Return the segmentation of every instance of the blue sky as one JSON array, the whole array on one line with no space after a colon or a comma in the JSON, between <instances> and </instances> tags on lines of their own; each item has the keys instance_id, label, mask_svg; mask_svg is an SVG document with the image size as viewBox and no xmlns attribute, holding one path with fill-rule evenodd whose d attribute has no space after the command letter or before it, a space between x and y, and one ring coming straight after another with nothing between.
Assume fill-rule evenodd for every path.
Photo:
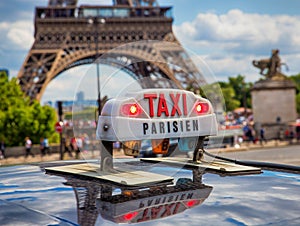
<instances>
[{"instance_id":1,"label":"blue sky","mask_svg":"<svg viewBox=\"0 0 300 226\"><path fill-rule=\"evenodd\" d=\"M175 0L157 0L161 6L173 6L174 23L173 27L175 35L182 45L203 59L214 74L217 80L227 81L227 77L241 74L246 76L246 80L254 82L260 78L258 69L254 68L251 63L253 59L270 58L271 50L276 48L280 49L280 56L282 61L288 63L289 71L282 70L286 75L300 74L300 17L299 13L300 1L296 0ZM0 67L9 69L11 77L16 76L34 40L33 35L34 30L33 26L34 10L36 6L47 6L48 0L11 0L0 2ZM85 70L77 68L61 75L48 85L42 100L73 99L74 95L74 83L67 86L75 75ZM79 0L79 4L111 4L111 0Z\"/></svg>"}]
</instances>

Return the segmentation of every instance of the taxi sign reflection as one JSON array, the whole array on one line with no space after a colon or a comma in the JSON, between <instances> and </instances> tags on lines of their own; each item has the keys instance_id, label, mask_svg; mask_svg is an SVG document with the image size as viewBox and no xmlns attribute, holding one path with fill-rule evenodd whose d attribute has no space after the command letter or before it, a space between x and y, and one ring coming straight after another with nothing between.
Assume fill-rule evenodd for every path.
<instances>
[{"instance_id":1,"label":"taxi sign reflection","mask_svg":"<svg viewBox=\"0 0 300 226\"><path fill-rule=\"evenodd\" d=\"M104 219L117 223L136 223L160 219L178 214L202 204L212 191L212 187L199 183L195 183L182 177L183 183L180 182L181 179L178 180L176 185L172 186L156 187L151 187L146 190L124 191L120 194L113 196L102 196L96 200L96 205L99 212Z\"/></svg>"},{"instance_id":2,"label":"taxi sign reflection","mask_svg":"<svg viewBox=\"0 0 300 226\"><path fill-rule=\"evenodd\" d=\"M131 200L117 203L105 201L99 199L96 201L97 207L102 217L108 220L112 221L116 223L135 223L159 219L181 213L188 209L195 207L203 203L204 201L209 195L212 189L211 187L207 186L203 186L199 188L187 191L175 192L167 194L161 195L157 195L152 197L148 197L141 199Z\"/></svg>"},{"instance_id":3,"label":"taxi sign reflection","mask_svg":"<svg viewBox=\"0 0 300 226\"><path fill-rule=\"evenodd\" d=\"M98 215L107 220L116 223L136 223L150 221L173 216L187 211L200 205L208 198L211 193L213 188L209 185L205 185L202 181L203 171L199 170L192 170L192 176L176 178L175 182L163 182L150 185L136 186L137 187L126 186L112 182L95 179L91 180L87 178L67 173L52 171L47 171L48 174L64 177L67 180L62 184L73 187L77 208L78 225L95 225Z\"/></svg>"}]
</instances>

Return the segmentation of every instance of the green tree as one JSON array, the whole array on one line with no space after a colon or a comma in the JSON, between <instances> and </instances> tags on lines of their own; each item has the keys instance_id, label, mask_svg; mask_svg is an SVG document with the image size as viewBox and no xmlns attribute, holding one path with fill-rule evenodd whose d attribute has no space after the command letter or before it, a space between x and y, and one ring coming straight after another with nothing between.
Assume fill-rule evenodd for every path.
<instances>
[{"instance_id":1,"label":"green tree","mask_svg":"<svg viewBox=\"0 0 300 226\"><path fill-rule=\"evenodd\" d=\"M36 101L34 101L31 106L30 113L31 113L31 117L30 124L32 129L31 130L32 136L34 140L33 141L38 144L40 136L41 137L46 137L48 138L52 136L55 131L54 126L55 122L57 121L56 116L54 109L49 106L42 106Z\"/></svg>"},{"instance_id":2,"label":"green tree","mask_svg":"<svg viewBox=\"0 0 300 226\"><path fill-rule=\"evenodd\" d=\"M209 99L212 103L216 103L217 101L221 101L223 108L221 109L228 111L232 111L236 108L240 107L240 101L236 99L236 96L235 91L232 86L228 83L224 82L219 82L215 83L209 84L202 86L199 90L199 95L203 97ZM193 91L195 90L191 89L189 89Z\"/></svg>"},{"instance_id":3,"label":"green tree","mask_svg":"<svg viewBox=\"0 0 300 226\"><path fill-rule=\"evenodd\" d=\"M14 146L23 145L25 136L28 136L32 139L33 143L39 143L39 139L44 136L51 137L55 133L54 125L56 121L56 117L55 110L48 106L42 106L36 101L31 102L29 98L24 96L24 94L21 90L16 78L13 78L9 81L8 77L0 73L0 99L1 103L0 108L0 136L5 139L7 146Z\"/></svg>"},{"instance_id":4,"label":"green tree","mask_svg":"<svg viewBox=\"0 0 300 226\"><path fill-rule=\"evenodd\" d=\"M236 100L236 95L235 91L233 87L231 87L229 83L221 82L219 82L222 92L224 99L224 103L226 111L232 111L237 108L240 107L240 102L237 98Z\"/></svg>"},{"instance_id":5,"label":"green tree","mask_svg":"<svg viewBox=\"0 0 300 226\"><path fill-rule=\"evenodd\" d=\"M235 97L234 99L239 101L240 103L240 107L244 107L251 108L251 89L253 85L254 84L245 82L245 76L239 75L236 77L229 77L229 86L230 86L234 89L235 93Z\"/></svg>"}]
</instances>

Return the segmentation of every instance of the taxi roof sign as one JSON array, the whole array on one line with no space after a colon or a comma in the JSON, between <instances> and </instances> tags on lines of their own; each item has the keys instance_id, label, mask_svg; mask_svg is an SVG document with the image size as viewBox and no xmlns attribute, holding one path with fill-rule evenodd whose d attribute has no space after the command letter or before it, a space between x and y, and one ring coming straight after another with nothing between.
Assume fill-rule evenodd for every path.
<instances>
[{"instance_id":1,"label":"taxi roof sign","mask_svg":"<svg viewBox=\"0 0 300 226\"><path fill-rule=\"evenodd\" d=\"M112 141L140 140L147 139L178 138L181 137L202 136L217 135L217 121L211 104L208 100L188 91L177 89L145 89L140 91L128 93L124 96L109 100L104 106L98 121L97 134L98 139Z\"/></svg>"}]
</instances>

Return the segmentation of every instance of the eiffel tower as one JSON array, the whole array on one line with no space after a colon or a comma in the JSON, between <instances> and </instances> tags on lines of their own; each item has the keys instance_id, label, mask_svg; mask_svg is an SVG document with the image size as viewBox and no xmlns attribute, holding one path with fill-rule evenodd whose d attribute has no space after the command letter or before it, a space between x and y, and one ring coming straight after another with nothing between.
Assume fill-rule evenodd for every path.
<instances>
[{"instance_id":1,"label":"eiffel tower","mask_svg":"<svg viewBox=\"0 0 300 226\"><path fill-rule=\"evenodd\" d=\"M102 63L119 67L135 79L149 78L151 82L147 81L140 85L144 88L151 87L173 87L181 88L192 87L199 88L199 84L205 84L205 80L193 63L174 35L172 28L172 7L165 7L159 6L156 0L114 0L112 5L99 6L83 5L77 6L77 0L48 0L48 7L35 7L35 29L34 36L35 40L18 74L18 81L23 91L32 99L40 100L49 82L70 68L86 64L92 64L99 57L112 50L118 49L100 62ZM162 44L146 44L142 41L149 40L165 41L174 45L166 46ZM134 50L116 48L131 42ZM149 58L158 60L165 63L156 63L144 60ZM124 63L123 58L134 59Z\"/></svg>"}]
</instances>

